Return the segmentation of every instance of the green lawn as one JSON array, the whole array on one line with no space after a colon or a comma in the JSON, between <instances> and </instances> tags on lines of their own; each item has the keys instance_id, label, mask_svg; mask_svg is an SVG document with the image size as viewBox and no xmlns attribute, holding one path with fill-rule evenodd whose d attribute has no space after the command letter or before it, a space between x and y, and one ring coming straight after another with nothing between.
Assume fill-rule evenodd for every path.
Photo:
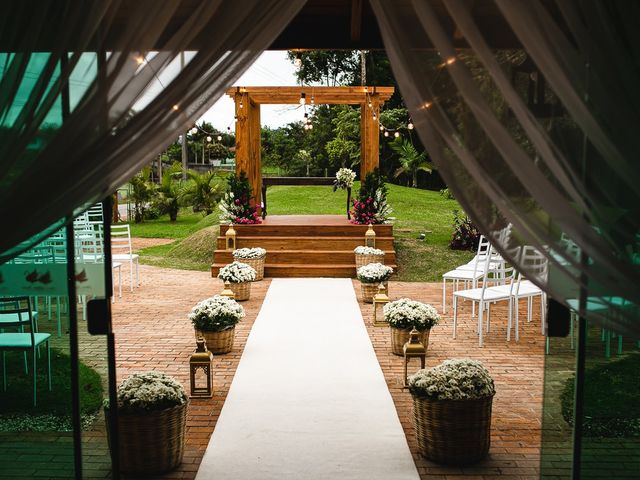
<instances>
[{"instance_id":1,"label":"green lawn","mask_svg":"<svg viewBox=\"0 0 640 480\"><path fill-rule=\"evenodd\" d=\"M394 211L394 232L398 257L398 279L406 281L440 281L442 273L472 258L473 253L448 250L447 245L452 233L453 209L460 208L456 201L444 199L438 192L416 189L389 184L389 202ZM147 248L141 251L141 262L160 266L207 271L209 267L218 231L217 212L207 217L183 210L175 223L171 224L166 216L159 219L132 226L132 235L141 237L168 238L177 239L173 244ZM333 192L329 186L277 186L269 188L267 196L269 214L343 214L346 208L346 193L341 191ZM426 233L426 240L418 240L421 233ZM356 182L353 191L357 192L359 186Z\"/></svg>"}]
</instances>

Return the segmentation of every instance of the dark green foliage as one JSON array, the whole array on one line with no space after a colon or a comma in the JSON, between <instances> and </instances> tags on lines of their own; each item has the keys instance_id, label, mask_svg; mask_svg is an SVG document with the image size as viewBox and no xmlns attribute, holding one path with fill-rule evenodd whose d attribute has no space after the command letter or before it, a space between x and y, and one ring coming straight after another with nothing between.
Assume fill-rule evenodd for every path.
<instances>
[{"instance_id":1,"label":"dark green foliage","mask_svg":"<svg viewBox=\"0 0 640 480\"><path fill-rule=\"evenodd\" d=\"M52 390L48 390L46 377L47 371L46 351L41 348L41 356L37 362L37 406L33 408L33 387L31 373L25 375L23 353L14 351L6 353L6 363L8 384L6 393L0 389L0 415L27 413L37 415L42 414L71 415L72 411L71 396L71 359L67 354L51 348ZM82 413L93 413L101 407L103 396L103 390L100 375L93 369L80 362L79 366L80 394L80 408ZM29 359L29 373L31 366Z\"/></svg>"},{"instance_id":2,"label":"dark green foliage","mask_svg":"<svg viewBox=\"0 0 640 480\"><path fill-rule=\"evenodd\" d=\"M157 194L152 203L159 209L162 214L168 214L171 221L175 223L178 213L180 207L181 187L179 179L182 170L180 163L175 163L164 171L162 177L160 185L158 185L156 190Z\"/></svg>"},{"instance_id":3,"label":"dark green foliage","mask_svg":"<svg viewBox=\"0 0 640 480\"><path fill-rule=\"evenodd\" d=\"M252 189L245 172L241 171L239 175L232 174L227 177L228 186L228 190L221 202L221 207L223 211L222 218L227 221L231 221L235 223L239 223L252 224L261 222L255 206L251 205L252 193Z\"/></svg>"},{"instance_id":4,"label":"dark green foliage","mask_svg":"<svg viewBox=\"0 0 640 480\"><path fill-rule=\"evenodd\" d=\"M180 199L183 204L192 206L194 211L199 211L203 212L205 216L211 214L215 206L222 197L223 189L216 177L216 174L212 171L206 172L201 174L195 171L189 170L187 176L189 180L182 190Z\"/></svg>"},{"instance_id":5,"label":"dark green foliage","mask_svg":"<svg viewBox=\"0 0 640 480\"><path fill-rule=\"evenodd\" d=\"M385 178L380 172L378 168L367 174L360 188L358 198L353 201L352 218L352 223L361 224L377 224L384 223L387 219L392 211L387 202L387 188L385 184Z\"/></svg>"},{"instance_id":6,"label":"dark green foliage","mask_svg":"<svg viewBox=\"0 0 640 480\"><path fill-rule=\"evenodd\" d=\"M415 188L418 186L417 175L420 170L431 174L434 166L428 161L426 151L419 152L411 141L399 138L390 144L392 149L398 154L398 160L400 165L394 173L394 177L396 178L402 175L408 175L411 179L411 186Z\"/></svg>"},{"instance_id":7,"label":"dark green foliage","mask_svg":"<svg viewBox=\"0 0 640 480\"><path fill-rule=\"evenodd\" d=\"M359 192L359 201L366 201L370 197L375 197L376 192L379 191L386 197L387 193L387 188L385 184L386 180L385 176L377 168L367 174L361 185Z\"/></svg>"},{"instance_id":8,"label":"dark green foliage","mask_svg":"<svg viewBox=\"0 0 640 480\"><path fill-rule=\"evenodd\" d=\"M146 212L149 202L153 199L154 193L154 186L150 181L150 175L151 171L150 167L145 167L130 180L131 190L129 197L129 201L133 201L134 205L134 219L135 223L141 223L146 217Z\"/></svg>"},{"instance_id":9,"label":"dark green foliage","mask_svg":"<svg viewBox=\"0 0 640 480\"><path fill-rule=\"evenodd\" d=\"M481 235L479 231L466 214L457 210L453 210L454 220L453 226L454 230L448 247L453 250L476 250L478 247L480 236Z\"/></svg>"},{"instance_id":10,"label":"dark green foliage","mask_svg":"<svg viewBox=\"0 0 640 480\"><path fill-rule=\"evenodd\" d=\"M585 436L594 437L635 437L640 436L640 383L638 379L638 372L640 368L640 353L634 353L616 361L612 361L586 369L585 373L584 394L584 410L583 431ZM571 376L566 382L561 397L562 415L569 425L573 425L573 410L575 386L575 377Z\"/></svg>"}]
</instances>

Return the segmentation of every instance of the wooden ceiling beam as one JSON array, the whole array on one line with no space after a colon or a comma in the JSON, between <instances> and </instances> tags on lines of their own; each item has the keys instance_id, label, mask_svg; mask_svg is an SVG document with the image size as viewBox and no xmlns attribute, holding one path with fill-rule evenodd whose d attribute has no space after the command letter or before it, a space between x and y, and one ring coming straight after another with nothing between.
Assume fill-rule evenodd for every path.
<instances>
[{"instance_id":1,"label":"wooden ceiling beam","mask_svg":"<svg viewBox=\"0 0 640 480\"><path fill-rule=\"evenodd\" d=\"M374 94L380 103L390 99L394 92L394 87L375 87L371 86L363 87L297 87L233 87L227 90L226 94L233 98L240 94L247 94L250 100L258 104L299 104L301 93L305 93L307 105L309 105L313 96L314 104L359 104L367 102L368 98Z\"/></svg>"},{"instance_id":2,"label":"wooden ceiling beam","mask_svg":"<svg viewBox=\"0 0 640 480\"><path fill-rule=\"evenodd\" d=\"M359 42L361 38L362 22L362 18L363 0L352 0L351 7L351 29L350 27L351 41L354 42Z\"/></svg>"}]
</instances>

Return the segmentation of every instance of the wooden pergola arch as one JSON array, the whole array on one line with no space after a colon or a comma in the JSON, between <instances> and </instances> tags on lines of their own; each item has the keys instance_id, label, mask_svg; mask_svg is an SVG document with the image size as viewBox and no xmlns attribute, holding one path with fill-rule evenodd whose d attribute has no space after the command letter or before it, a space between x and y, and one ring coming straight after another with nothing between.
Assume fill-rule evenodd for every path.
<instances>
[{"instance_id":1,"label":"wooden pergola arch","mask_svg":"<svg viewBox=\"0 0 640 480\"><path fill-rule=\"evenodd\" d=\"M236 173L243 171L247 174L257 205L261 202L262 179L261 170L261 137L260 104L300 104L301 94L305 94L307 105L314 104L337 104L360 105L362 112L369 112L361 116L361 150L360 179L364 178L366 174L378 167L379 163L379 110L381 105L391 97L394 92L394 87L374 87L370 86L352 87L323 87L298 86L294 87L231 87L226 93L235 100L236 123Z\"/></svg>"}]
</instances>

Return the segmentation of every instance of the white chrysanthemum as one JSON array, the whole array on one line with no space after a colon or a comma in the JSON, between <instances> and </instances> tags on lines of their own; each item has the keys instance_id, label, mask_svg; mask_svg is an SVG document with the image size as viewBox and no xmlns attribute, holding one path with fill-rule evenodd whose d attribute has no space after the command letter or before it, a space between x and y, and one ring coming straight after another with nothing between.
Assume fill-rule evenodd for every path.
<instances>
[{"instance_id":1,"label":"white chrysanthemum","mask_svg":"<svg viewBox=\"0 0 640 480\"><path fill-rule=\"evenodd\" d=\"M122 382L118 388L117 395L119 410L126 412L138 412L160 410L187 403L187 395L181 384L173 378L162 373L156 372L146 372L144 373L135 373Z\"/></svg>"},{"instance_id":2,"label":"white chrysanthemum","mask_svg":"<svg viewBox=\"0 0 640 480\"><path fill-rule=\"evenodd\" d=\"M403 329L415 327L417 330L422 331L436 325L441 319L437 311L432 305L405 298L400 299L389 303L383 307L384 317L389 324L394 327Z\"/></svg>"},{"instance_id":3,"label":"white chrysanthemum","mask_svg":"<svg viewBox=\"0 0 640 480\"><path fill-rule=\"evenodd\" d=\"M217 277L224 281L228 281L232 283L241 283L254 281L256 277L256 273L255 269L248 265L237 261L235 261L221 268Z\"/></svg>"},{"instance_id":4,"label":"white chrysanthemum","mask_svg":"<svg viewBox=\"0 0 640 480\"><path fill-rule=\"evenodd\" d=\"M196 329L206 331L221 331L231 328L237 324L245 315L243 307L234 300L220 295L216 295L200 302L193 307L188 317Z\"/></svg>"},{"instance_id":5,"label":"white chrysanthemum","mask_svg":"<svg viewBox=\"0 0 640 480\"><path fill-rule=\"evenodd\" d=\"M433 368L420 370L408 379L409 388L412 394L436 400L463 400L484 398L495 394L494 382L490 374L480 361L468 359L450 359Z\"/></svg>"},{"instance_id":6,"label":"white chrysanthemum","mask_svg":"<svg viewBox=\"0 0 640 480\"><path fill-rule=\"evenodd\" d=\"M363 283L376 283L388 280L393 273L393 269L380 263L371 263L361 267L357 271L357 278Z\"/></svg>"},{"instance_id":7,"label":"white chrysanthemum","mask_svg":"<svg viewBox=\"0 0 640 480\"><path fill-rule=\"evenodd\" d=\"M266 250L260 247L256 247L254 248L243 248L237 249L233 251L233 255L234 259L256 259L264 257L266 254Z\"/></svg>"},{"instance_id":8,"label":"white chrysanthemum","mask_svg":"<svg viewBox=\"0 0 640 480\"><path fill-rule=\"evenodd\" d=\"M365 246L359 246L354 249L354 253L360 255L384 255L384 251L376 248Z\"/></svg>"}]
</instances>

